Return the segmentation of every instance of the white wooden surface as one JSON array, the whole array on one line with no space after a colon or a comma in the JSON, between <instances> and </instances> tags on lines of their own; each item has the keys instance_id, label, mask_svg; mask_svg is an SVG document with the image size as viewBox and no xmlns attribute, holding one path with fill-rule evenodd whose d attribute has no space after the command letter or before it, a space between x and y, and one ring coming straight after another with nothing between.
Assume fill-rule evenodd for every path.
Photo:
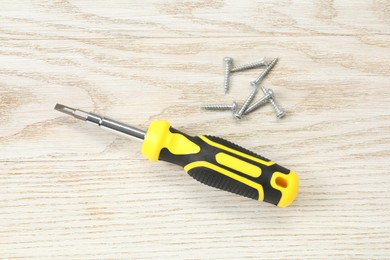
<instances>
[{"instance_id":1,"label":"white wooden surface","mask_svg":"<svg viewBox=\"0 0 390 260\"><path fill-rule=\"evenodd\" d=\"M253 1L191 0L187 1L73 0L0 0L0 259L234 259L241 258L264 259L390 259L390 68L390 1ZM120 138L54 111L53 107L57 102L87 110L92 110L144 128L154 119L167 119L177 128L191 134L215 134L247 147L296 171L301 181L299 196L291 207L283 209L210 188L196 182L176 166L163 163L149 163L140 153L141 143ZM232 77L232 94L222 95L222 58L226 56L232 56L237 64L255 61L263 57L280 57L280 62L265 81L265 85L273 88L281 105L287 110L287 118L277 121L269 105L237 123L228 113L204 113L199 108L202 103L242 101L249 92L249 83L259 71L250 71Z\"/></svg>"}]
</instances>

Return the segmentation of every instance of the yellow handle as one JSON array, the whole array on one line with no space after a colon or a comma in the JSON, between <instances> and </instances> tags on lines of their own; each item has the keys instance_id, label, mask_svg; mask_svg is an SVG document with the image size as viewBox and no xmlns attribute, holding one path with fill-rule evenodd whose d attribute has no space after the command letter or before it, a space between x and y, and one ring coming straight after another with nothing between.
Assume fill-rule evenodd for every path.
<instances>
[{"instance_id":1,"label":"yellow handle","mask_svg":"<svg viewBox=\"0 0 390 260\"><path fill-rule=\"evenodd\" d=\"M200 136L192 137L173 129L167 121L155 121L150 126L146 134L142 149L143 154L152 161L162 160L182 166L189 175L201 182L208 185L254 199L269 202L281 207L285 207L292 203L298 192L299 181L296 173L285 168L265 158L235 144L220 138L211 136Z\"/></svg>"}]
</instances>

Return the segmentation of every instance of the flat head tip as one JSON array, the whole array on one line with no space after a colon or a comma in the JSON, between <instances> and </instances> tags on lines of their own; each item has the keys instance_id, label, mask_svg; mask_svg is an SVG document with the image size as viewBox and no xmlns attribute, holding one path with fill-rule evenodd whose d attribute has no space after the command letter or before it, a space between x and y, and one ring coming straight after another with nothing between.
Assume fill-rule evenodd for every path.
<instances>
[{"instance_id":1,"label":"flat head tip","mask_svg":"<svg viewBox=\"0 0 390 260\"><path fill-rule=\"evenodd\" d=\"M61 111L65 106L61 104L59 104L57 103L54 108L56 110Z\"/></svg>"},{"instance_id":2,"label":"flat head tip","mask_svg":"<svg viewBox=\"0 0 390 260\"><path fill-rule=\"evenodd\" d=\"M56 110L66 114L71 115L73 116L75 111L76 110L72 108L64 105L60 104L57 103L54 108Z\"/></svg>"}]
</instances>

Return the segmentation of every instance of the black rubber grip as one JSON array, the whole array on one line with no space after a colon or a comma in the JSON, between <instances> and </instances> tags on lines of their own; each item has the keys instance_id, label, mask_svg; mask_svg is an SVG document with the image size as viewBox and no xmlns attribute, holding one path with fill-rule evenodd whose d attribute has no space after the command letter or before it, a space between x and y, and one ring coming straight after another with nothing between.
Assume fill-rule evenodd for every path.
<instances>
[{"instance_id":1,"label":"black rubber grip","mask_svg":"<svg viewBox=\"0 0 390 260\"><path fill-rule=\"evenodd\" d=\"M172 154L168 148L162 148L159 155L159 159L182 166L187 170L188 174L198 181L207 185L241 195L249 198L263 200L273 204L278 205L281 200L283 191L288 189L289 174L291 176L291 171L255 153L235 144L221 138L212 136L201 136L191 137L170 127L169 132L180 134L200 147L200 151L196 153L180 154ZM259 169L259 176L248 171L245 165L252 169ZM272 176L277 173L280 181L275 184L275 177Z\"/></svg>"}]
</instances>

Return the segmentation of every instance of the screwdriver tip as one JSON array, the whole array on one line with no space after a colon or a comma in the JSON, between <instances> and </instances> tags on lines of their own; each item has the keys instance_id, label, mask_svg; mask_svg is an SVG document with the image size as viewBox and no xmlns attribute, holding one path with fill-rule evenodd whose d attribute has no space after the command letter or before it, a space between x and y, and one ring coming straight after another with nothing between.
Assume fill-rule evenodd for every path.
<instances>
[{"instance_id":1,"label":"screwdriver tip","mask_svg":"<svg viewBox=\"0 0 390 260\"><path fill-rule=\"evenodd\" d=\"M88 113L84 111L77 109L72 108L64 105L60 104L57 103L54 108L54 109L66 114L67 114L82 120L86 120L88 116Z\"/></svg>"},{"instance_id":2,"label":"screwdriver tip","mask_svg":"<svg viewBox=\"0 0 390 260\"><path fill-rule=\"evenodd\" d=\"M59 104L57 103L54 108L55 110L59 110L60 111L64 106L65 105Z\"/></svg>"},{"instance_id":3,"label":"screwdriver tip","mask_svg":"<svg viewBox=\"0 0 390 260\"><path fill-rule=\"evenodd\" d=\"M73 116L75 111L75 109L68 107L64 105L60 104L57 103L54 108L54 109L59 111Z\"/></svg>"}]
</instances>

